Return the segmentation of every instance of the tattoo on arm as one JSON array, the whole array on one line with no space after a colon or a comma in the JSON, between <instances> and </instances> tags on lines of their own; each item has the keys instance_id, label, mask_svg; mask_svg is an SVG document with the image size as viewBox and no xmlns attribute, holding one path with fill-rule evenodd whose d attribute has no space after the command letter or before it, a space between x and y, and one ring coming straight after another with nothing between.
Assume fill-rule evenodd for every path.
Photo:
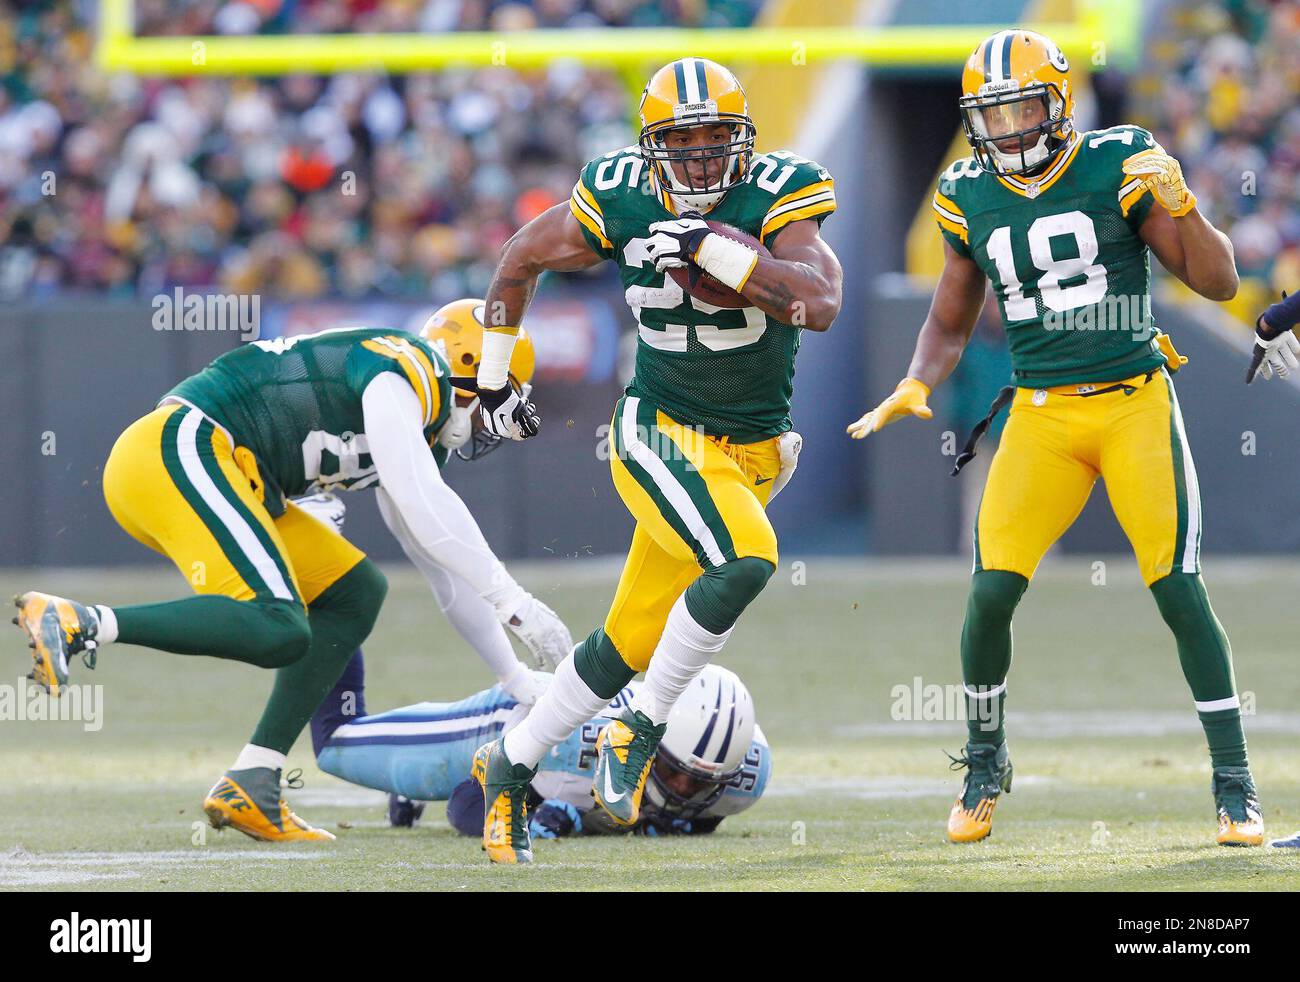
<instances>
[{"instance_id":1,"label":"tattoo on arm","mask_svg":"<svg viewBox=\"0 0 1300 982\"><path fill-rule=\"evenodd\" d=\"M783 315L790 314L796 299L795 295L791 289L783 283L766 281L752 283L751 299L760 306L769 311L778 311Z\"/></svg>"}]
</instances>

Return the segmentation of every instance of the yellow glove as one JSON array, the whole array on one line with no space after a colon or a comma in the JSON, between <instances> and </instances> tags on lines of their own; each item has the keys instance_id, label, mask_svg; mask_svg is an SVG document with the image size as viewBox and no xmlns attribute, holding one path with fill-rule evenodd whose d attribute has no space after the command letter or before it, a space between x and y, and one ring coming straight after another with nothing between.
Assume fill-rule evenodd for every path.
<instances>
[{"instance_id":1,"label":"yellow glove","mask_svg":"<svg viewBox=\"0 0 1300 982\"><path fill-rule=\"evenodd\" d=\"M1196 198L1185 183L1179 162L1157 143L1154 148L1142 151L1128 158L1123 162L1122 169L1126 175L1142 178L1142 187L1151 193L1155 201L1167 210L1172 217L1183 217L1196 206Z\"/></svg>"},{"instance_id":2,"label":"yellow glove","mask_svg":"<svg viewBox=\"0 0 1300 982\"><path fill-rule=\"evenodd\" d=\"M845 430L855 439L861 439L906 415L913 415L922 419L930 419L934 414L926 403L930 390L924 383L909 377L899 382L894 392L879 405L848 426Z\"/></svg>"}]
</instances>

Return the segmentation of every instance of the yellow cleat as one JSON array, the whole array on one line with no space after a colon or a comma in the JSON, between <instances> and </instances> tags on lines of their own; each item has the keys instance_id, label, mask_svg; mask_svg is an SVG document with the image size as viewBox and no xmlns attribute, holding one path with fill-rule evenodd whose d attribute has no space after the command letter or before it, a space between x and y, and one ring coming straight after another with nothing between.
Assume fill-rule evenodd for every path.
<instances>
[{"instance_id":1,"label":"yellow cleat","mask_svg":"<svg viewBox=\"0 0 1300 982\"><path fill-rule=\"evenodd\" d=\"M1215 798L1218 821L1218 831L1216 840L1219 845L1234 847L1249 847L1263 845L1264 827L1261 808L1251 775L1246 767L1217 768L1213 773L1212 790Z\"/></svg>"},{"instance_id":2,"label":"yellow cleat","mask_svg":"<svg viewBox=\"0 0 1300 982\"><path fill-rule=\"evenodd\" d=\"M479 747L473 758L471 775L483 790L485 803L482 847L492 862L502 864L528 864L533 860L526 802L529 785L537 770L522 764L511 764L505 753L503 739Z\"/></svg>"},{"instance_id":3,"label":"yellow cleat","mask_svg":"<svg viewBox=\"0 0 1300 982\"><path fill-rule=\"evenodd\" d=\"M956 843L964 843L980 841L991 834L993 812L997 801L997 796L979 798L974 809L965 809L960 798L954 804L948 817L947 836L950 841Z\"/></svg>"},{"instance_id":4,"label":"yellow cleat","mask_svg":"<svg viewBox=\"0 0 1300 982\"><path fill-rule=\"evenodd\" d=\"M951 757L952 769L967 768L963 789L950 812L947 825L947 838L954 843L966 843L980 841L991 834L993 812L1000 794L1011 791L1012 769L1004 742L996 745L968 743L965 755L959 758Z\"/></svg>"},{"instance_id":5,"label":"yellow cleat","mask_svg":"<svg viewBox=\"0 0 1300 982\"><path fill-rule=\"evenodd\" d=\"M87 667L94 669L96 656L95 636L98 629L98 620L87 607L74 601L34 591L30 591L12 599L19 611L12 621L25 631L35 664L29 677L53 696L58 697L62 687L67 684L71 656L80 653Z\"/></svg>"},{"instance_id":6,"label":"yellow cleat","mask_svg":"<svg viewBox=\"0 0 1300 982\"><path fill-rule=\"evenodd\" d=\"M666 729L666 724L655 725L645 714L629 708L603 728L597 738L597 765L593 780L592 795L596 802L617 826L630 827L638 821L641 800L654 757Z\"/></svg>"},{"instance_id":7,"label":"yellow cleat","mask_svg":"<svg viewBox=\"0 0 1300 982\"><path fill-rule=\"evenodd\" d=\"M261 767L229 772L223 776L209 792L202 805L213 829L231 827L257 840L272 842L311 841L333 841L336 837L328 831L311 826L293 813L280 795L280 771ZM295 779L296 772L290 775L290 787Z\"/></svg>"}]
</instances>

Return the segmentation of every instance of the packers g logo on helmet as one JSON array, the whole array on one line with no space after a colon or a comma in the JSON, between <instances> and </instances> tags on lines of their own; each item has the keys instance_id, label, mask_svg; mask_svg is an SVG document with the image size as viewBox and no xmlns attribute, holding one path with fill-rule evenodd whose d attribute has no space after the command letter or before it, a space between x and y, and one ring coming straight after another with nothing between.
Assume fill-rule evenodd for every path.
<instances>
[{"instance_id":1,"label":"packers g logo on helmet","mask_svg":"<svg viewBox=\"0 0 1300 982\"><path fill-rule=\"evenodd\" d=\"M651 78L642 95L639 111L643 126L638 144L656 182L683 208L704 211L714 206L727 192L747 179L757 131L748 113L745 92L732 72L718 63L702 58L683 58L660 68ZM729 126L730 136L726 143L671 148L666 140L676 130L723 124ZM687 161L699 163L710 176L702 178L692 174ZM714 178L709 161L721 161L721 168Z\"/></svg>"},{"instance_id":2,"label":"packers g logo on helmet","mask_svg":"<svg viewBox=\"0 0 1300 982\"><path fill-rule=\"evenodd\" d=\"M1073 133L1073 97L1068 60L1053 41L1038 33L1025 30L1007 30L994 34L979 44L966 63L962 75L963 96L958 101L964 130L980 168L1001 175L1023 174L1046 166L1062 151Z\"/></svg>"},{"instance_id":3,"label":"packers g logo on helmet","mask_svg":"<svg viewBox=\"0 0 1300 982\"><path fill-rule=\"evenodd\" d=\"M468 298L447 303L432 314L420 330L420 335L444 357L452 373L452 384L463 391L473 393L482 352L485 323L485 300ZM474 426L478 399L476 394L468 406L452 405L449 419L437 436L438 442L466 460L478 459L501 444L501 438ZM514 388L527 395L535 369L535 348L527 331L520 327L508 369L508 378ZM468 452L462 447L473 439Z\"/></svg>"}]
</instances>

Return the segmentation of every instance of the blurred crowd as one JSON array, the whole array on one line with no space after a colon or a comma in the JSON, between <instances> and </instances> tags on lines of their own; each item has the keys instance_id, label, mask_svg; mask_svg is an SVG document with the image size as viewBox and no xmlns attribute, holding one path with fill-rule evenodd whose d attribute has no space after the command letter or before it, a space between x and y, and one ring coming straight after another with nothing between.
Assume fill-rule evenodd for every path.
<instances>
[{"instance_id":1,"label":"blurred crowd","mask_svg":"<svg viewBox=\"0 0 1300 982\"><path fill-rule=\"evenodd\" d=\"M525 221L568 195L579 166L588 158L634 141L635 95L620 76L563 61L530 73L502 67L397 76L147 79L99 73L94 64L94 0L12 3L0 23L0 299L70 290L147 295L176 287L212 287L292 298L463 295L483 292L502 243ZM1207 213L1232 235L1240 270L1257 285L1243 292L1243 309L1268 292L1300 286L1300 4L1287 0L1184 0L1167 5L1151 30L1142 73L1133 79L1133 112L1180 160ZM137 34L228 34L355 31L450 31L615 26L735 26L753 22L762 0L135 0Z\"/></svg>"},{"instance_id":2,"label":"blurred crowd","mask_svg":"<svg viewBox=\"0 0 1300 982\"><path fill-rule=\"evenodd\" d=\"M1244 315L1264 298L1300 288L1300 4L1286 0L1237 0L1194 2L1173 5L1148 50L1147 75L1136 80L1138 118L1183 165L1184 172L1204 211L1231 236L1241 276L1248 279L1239 302Z\"/></svg>"},{"instance_id":3,"label":"blurred crowd","mask_svg":"<svg viewBox=\"0 0 1300 982\"><path fill-rule=\"evenodd\" d=\"M534 73L496 67L390 77L293 75L275 79L149 79L101 74L93 64L95 2L15 3L0 21L0 299L73 291L146 296L178 286L261 293L286 299L482 295L502 244L521 224L567 196L584 160L635 141L633 96L620 76L562 61ZM242 0L136 0L137 34L196 34L272 32L502 30L580 26L732 25L752 22L760 0L539 0L503 3L490 0Z\"/></svg>"}]
</instances>

